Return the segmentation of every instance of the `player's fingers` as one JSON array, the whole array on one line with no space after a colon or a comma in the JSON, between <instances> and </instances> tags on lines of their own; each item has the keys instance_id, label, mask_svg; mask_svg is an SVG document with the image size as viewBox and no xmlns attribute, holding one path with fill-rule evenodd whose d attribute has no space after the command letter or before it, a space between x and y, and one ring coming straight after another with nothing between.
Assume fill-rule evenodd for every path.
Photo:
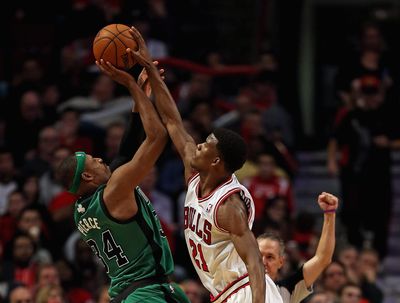
<instances>
[{"instance_id":1,"label":"player's fingers","mask_svg":"<svg viewBox=\"0 0 400 303\"><path fill-rule=\"evenodd\" d=\"M130 31L133 35L136 41L141 44L144 43L143 37L142 36L138 30L133 26L132 26L130 30Z\"/></svg>"},{"instance_id":2,"label":"player's fingers","mask_svg":"<svg viewBox=\"0 0 400 303\"><path fill-rule=\"evenodd\" d=\"M158 61L153 61L153 63L156 67L159 63Z\"/></svg>"},{"instance_id":3,"label":"player's fingers","mask_svg":"<svg viewBox=\"0 0 400 303\"><path fill-rule=\"evenodd\" d=\"M101 61L96 61L97 66L99 67L102 72L105 72L103 59L99 60Z\"/></svg>"},{"instance_id":4,"label":"player's fingers","mask_svg":"<svg viewBox=\"0 0 400 303\"><path fill-rule=\"evenodd\" d=\"M108 61L106 62L107 66L112 73L117 73L118 71L118 69L110 62Z\"/></svg>"},{"instance_id":5,"label":"player's fingers","mask_svg":"<svg viewBox=\"0 0 400 303\"><path fill-rule=\"evenodd\" d=\"M136 29L132 26L129 30L129 31L131 35L135 40L138 39L138 33Z\"/></svg>"},{"instance_id":6,"label":"player's fingers","mask_svg":"<svg viewBox=\"0 0 400 303\"><path fill-rule=\"evenodd\" d=\"M135 52L135 51L129 48L127 48L126 51L128 53L135 57L136 57L140 56L139 52Z\"/></svg>"}]
</instances>

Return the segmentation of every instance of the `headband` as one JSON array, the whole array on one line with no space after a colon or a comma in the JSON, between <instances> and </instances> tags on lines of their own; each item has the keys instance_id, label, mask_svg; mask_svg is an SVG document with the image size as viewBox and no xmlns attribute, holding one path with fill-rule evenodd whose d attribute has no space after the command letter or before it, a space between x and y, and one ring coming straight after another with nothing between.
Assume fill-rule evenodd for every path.
<instances>
[{"instance_id":1,"label":"headband","mask_svg":"<svg viewBox=\"0 0 400 303\"><path fill-rule=\"evenodd\" d=\"M81 151L75 153L76 162L77 162L75 171L73 179L71 186L69 190L70 193L76 194L77 191L80 185L81 177L82 172L83 172L85 167L86 153Z\"/></svg>"}]
</instances>

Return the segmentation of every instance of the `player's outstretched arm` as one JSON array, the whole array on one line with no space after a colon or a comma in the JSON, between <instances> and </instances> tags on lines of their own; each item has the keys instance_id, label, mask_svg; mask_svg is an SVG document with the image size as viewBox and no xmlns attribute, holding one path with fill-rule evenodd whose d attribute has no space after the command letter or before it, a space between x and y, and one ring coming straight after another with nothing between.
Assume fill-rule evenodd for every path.
<instances>
[{"instance_id":1,"label":"player's outstretched arm","mask_svg":"<svg viewBox=\"0 0 400 303\"><path fill-rule=\"evenodd\" d=\"M331 262L335 247L335 223L336 215L335 213L338 207L338 198L331 194L324 192L318 196L318 203L324 214L324 218L322 230L320 238L315 255L303 265L303 276L307 287L310 287L316 280L322 272Z\"/></svg>"},{"instance_id":2,"label":"player's outstretched arm","mask_svg":"<svg viewBox=\"0 0 400 303\"><path fill-rule=\"evenodd\" d=\"M109 76L115 81L127 87L136 103L136 107L141 117L146 136L145 139L131 160L114 171L109 180L105 189L103 198L108 210L113 217L120 220L128 219L137 213L137 207L133 193L134 189L147 174L154 165L162 151L167 141L167 133L165 128L161 122L157 113L153 105L131 75L124 71L115 68L110 63L100 62L98 65L102 72Z\"/></svg>"},{"instance_id":3,"label":"player's outstretched arm","mask_svg":"<svg viewBox=\"0 0 400 303\"><path fill-rule=\"evenodd\" d=\"M128 49L127 52L131 53L135 60L145 68L147 72L153 93L155 97L155 103L157 110L160 115L163 122L166 127L171 138L185 165L185 177L186 182L193 173L190 166L190 162L196 150L196 145L193 138L188 133L185 129L179 112L175 102L170 94L169 90L153 62L150 56L145 43L140 33L133 26L130 32L132 36L136 41L138 45L138 50L136 51Z\"/></svg>"},{"instance_id":4,"label":"player's outstretched arm","mask_svg":"<svg viewBox=\"0 0 400 303\"><path fill-rule=\"evenodd\" d=\"M248 226L248 216L244 204L237 195L232 195L218 208L217 216L218 226L223 229L229 232L236 250L246 265L249 276L253 303L265 303L265 293L266 291L264 267L262 262L262 258L254 235Z\"/></svg>"},{"instance_id":5,"label":"player's outstretched arm","mask_svg":"<svg viewBox=\"0 0 400 303\"><path fill-rule=\"evenodd\" d=\"M142 122L136 106L135 102L133 102L134 105L126 128L123 135L119 148L117 156L113 160L110 165L110 169L112 172L120 166L130 161L142 143L145 137L145 133L144 131ZM146 96L150 98L151 94L151 87L149 83L147 73L144 67L138 77L137 83L140 88L145 92ZM164 70L159 70L162 79L163 77ZM157 67L158 63L159 62L155 61L154 63Z\"/></svg>"}]
</instances>

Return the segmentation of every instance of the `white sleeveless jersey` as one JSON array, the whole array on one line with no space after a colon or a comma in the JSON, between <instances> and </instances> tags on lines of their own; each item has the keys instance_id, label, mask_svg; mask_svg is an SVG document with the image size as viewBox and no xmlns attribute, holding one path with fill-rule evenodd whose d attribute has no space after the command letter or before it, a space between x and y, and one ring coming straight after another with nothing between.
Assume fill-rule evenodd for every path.
<instances>
[{"instance_id":1,"label":"white sleeveless jersey","mask_svg":"<svg viewBox=\"0 0 400 303\"><path fill-rule=\"evenodd\" d=\"M249 227L251 230L254 219L255 208L254 203L250 194L246 188L239 182L233 173L231 178L210 193L206 197L198 198L198 194L200 178L199 174L196 174L189 179L184 211L184 230L186 242L192 262L204 286L210 291L212 302L223 302L234 293L249 285L249 280L246 266L237 252L230 238L229 233L221 228L218 224L216 216L219 207L227 198L233 194L239 194L247 209Z\"/></svg>"}]
</instances>

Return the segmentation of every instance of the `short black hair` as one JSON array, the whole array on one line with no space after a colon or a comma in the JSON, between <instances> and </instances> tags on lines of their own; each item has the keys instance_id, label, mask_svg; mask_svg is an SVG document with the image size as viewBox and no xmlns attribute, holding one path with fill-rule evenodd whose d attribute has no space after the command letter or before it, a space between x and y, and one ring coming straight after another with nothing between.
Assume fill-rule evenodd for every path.
<instances>
[{"instance_id":1,"label":"short black hair","mask_svg":"<svg viewBox=\"0 0 400 303\"><path fill-rule=\"evenodd\" d=\"M75 154L72 154L62 161L62 162L59 166L56 171L56 179L62 184L65 189L69 189L71 186L73 178L75 173L77 162Z\"/></svg>"},{"instance_id":2,"label":"short black hair","mask_svg":"<svg viewBox=\"0 0 400 303\"><path fill-rule=\"evenodd\" d=\"M216 146L219 152L221 157L224 162L225 168L228 172L233 173L244 165L247 157L247 147L245 142L243 138L237 133L231 130L223 128L218 128L213 131L213 133L218 141Z\"/></svg>"}]
</instances>

